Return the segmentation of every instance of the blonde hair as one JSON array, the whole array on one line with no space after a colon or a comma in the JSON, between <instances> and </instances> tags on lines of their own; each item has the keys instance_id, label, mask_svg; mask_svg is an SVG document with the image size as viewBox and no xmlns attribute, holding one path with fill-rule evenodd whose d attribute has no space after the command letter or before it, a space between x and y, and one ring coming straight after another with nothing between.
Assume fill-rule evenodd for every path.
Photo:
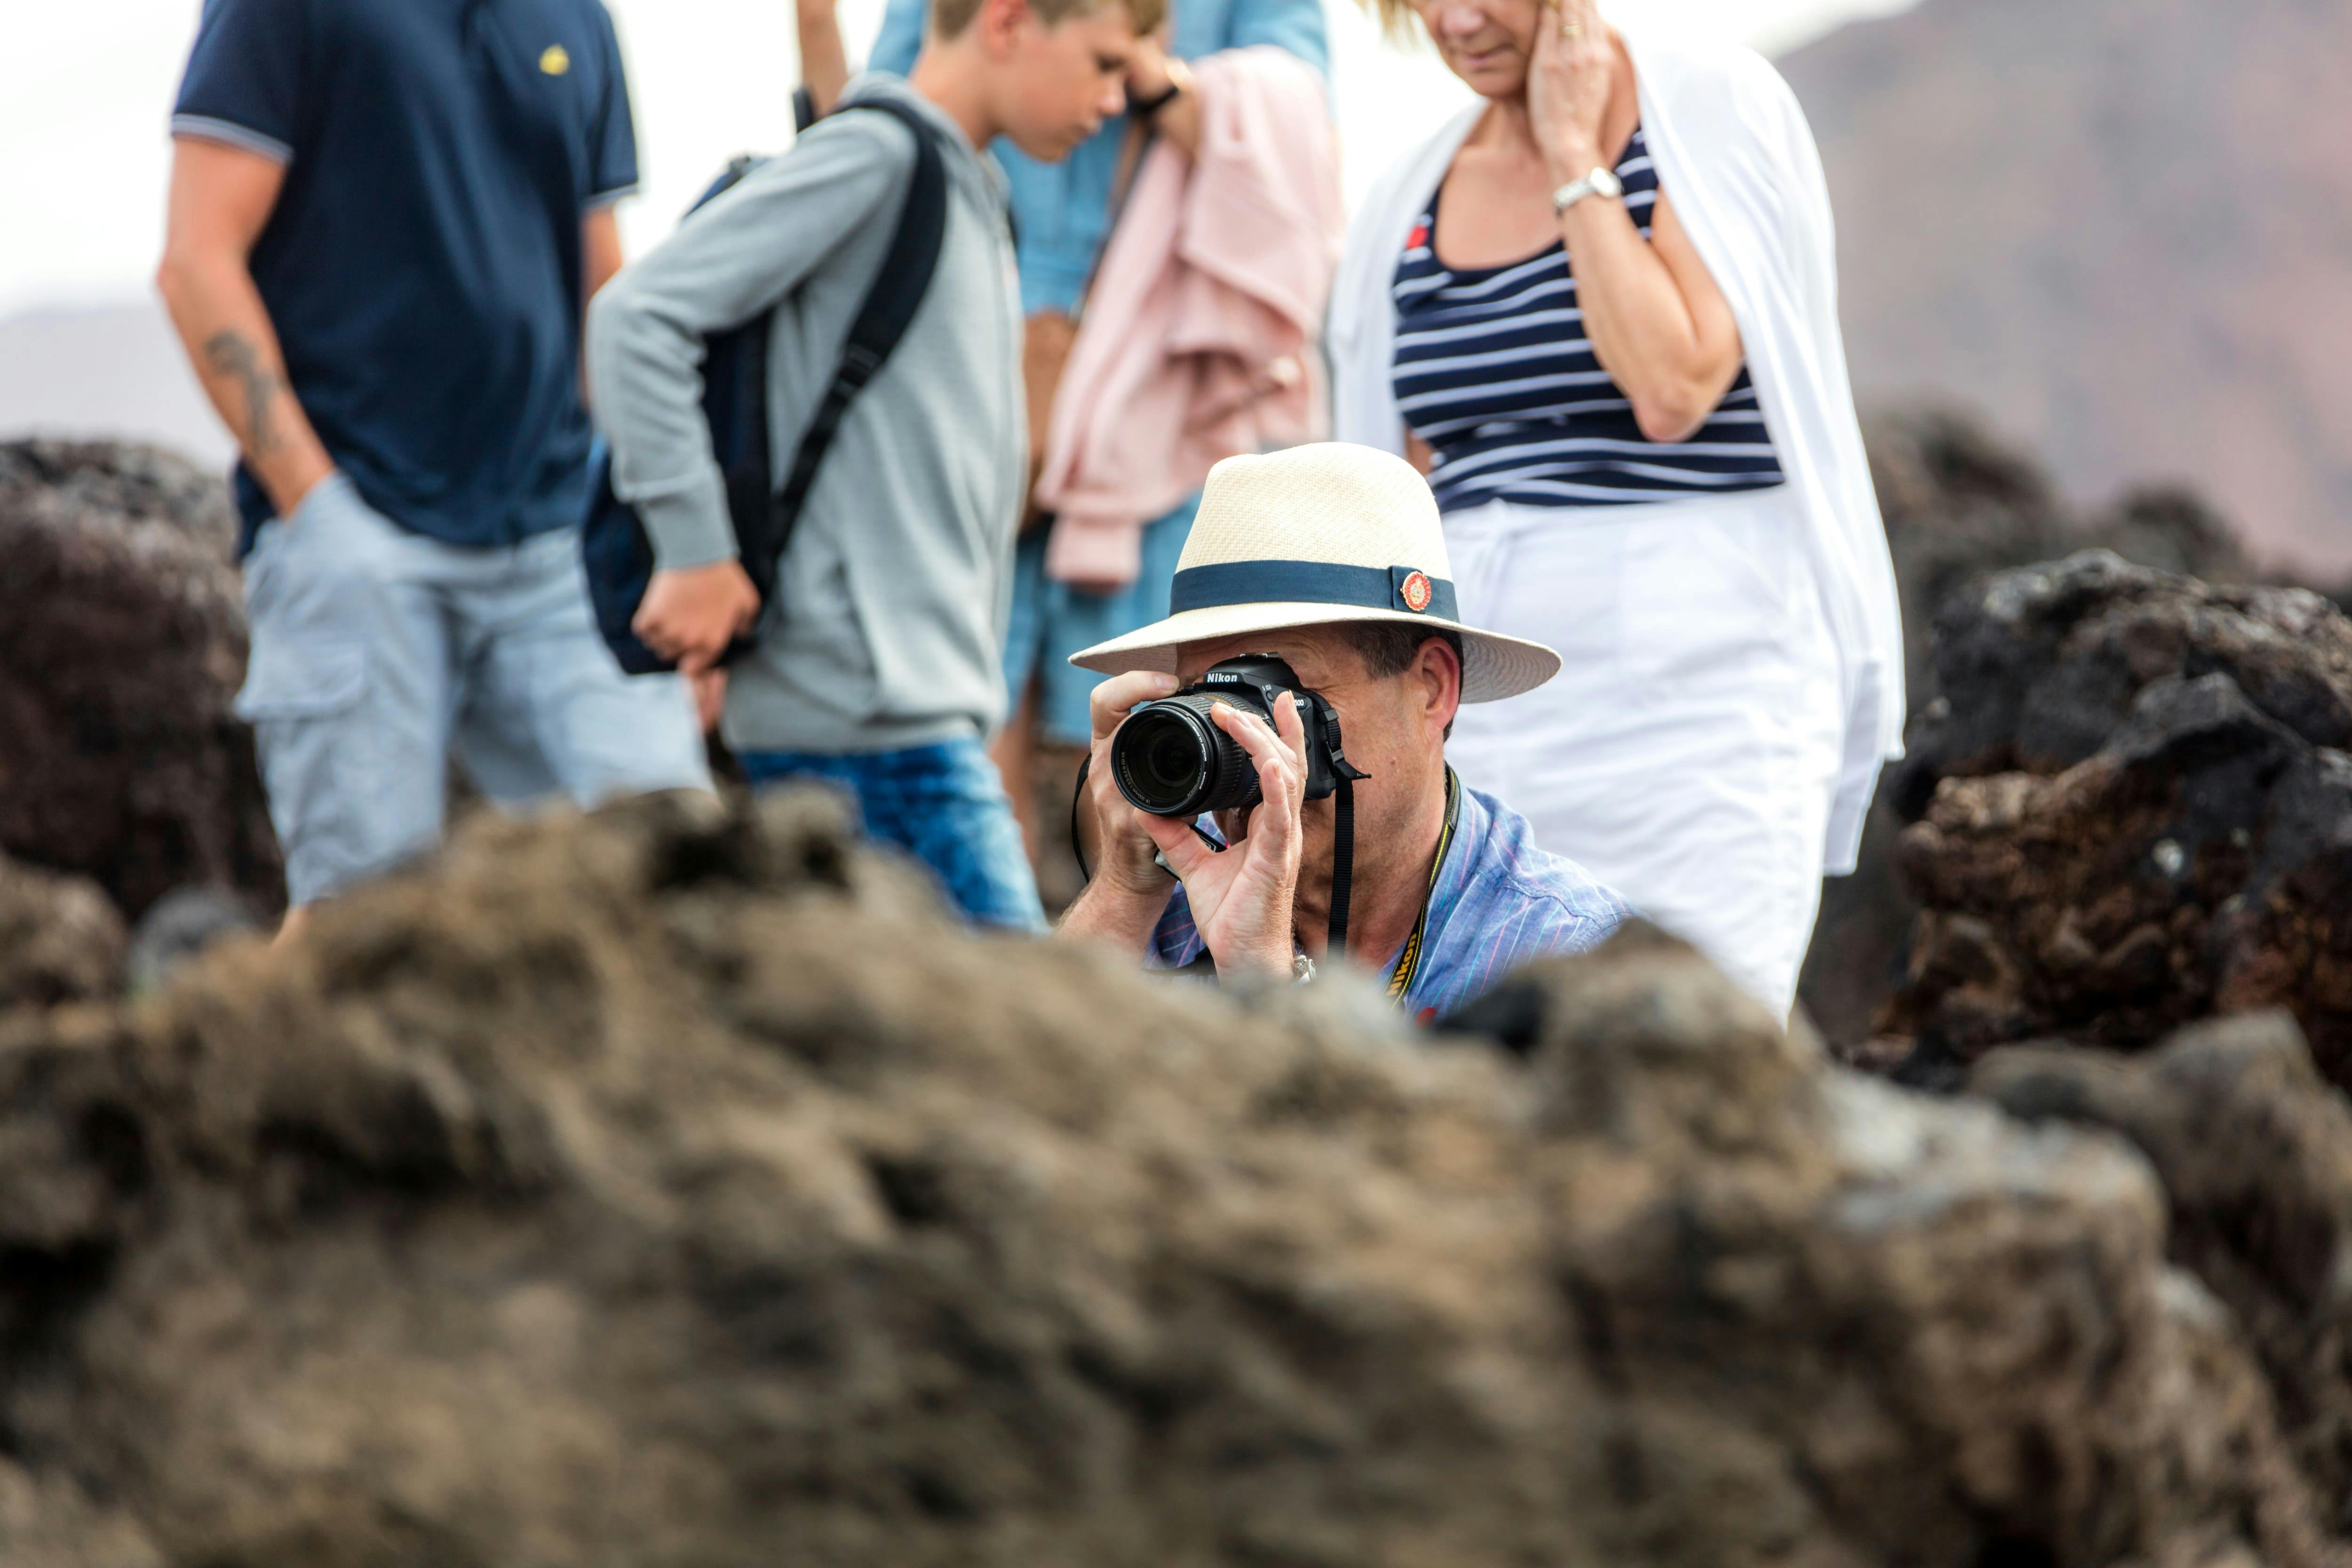
<instances>
[{"instance_id":1,"label":"blonde hair","mask_svg":"<svg viewBox=\"0 0 2352 1568\"><path fill-rule=\"evenodd\" d=\"M1418 13L1411 0L1359 0L1360 5L1377 22L1385 39L1391 44L1412 44L1427 41L1427 33L1420 25Z\"/></svg>"},{"instance_id":2,"label":"blonde hair","mask_svg":"<svg viewBox=\"0 0 2352 1568\"><path fill-rule=\"evenodd\" d=\"M1166 15L1165 0L1027 0L1033 11L1048 29L1073 18L1097 14L1117 6L1128 13L1139 37L1158 30ZM964 33L976 16L985 0L931 0L930 25L938 37L950 40Z\"/></svg>"},{"instance_id":3,"label":"blonde hair","mask_svg":"<svg viewBox=\"0 0 2352 1568\"><path fill-rule=\"evenodd\" d=\"M1432 41L1412 0L1358 0L1359 5L1378 23L1386 40L1391 44L1407 45L1425 44ZM1559 0L1537 0L1539 11L1556 11Z\"/></svg>"}]
</instances>

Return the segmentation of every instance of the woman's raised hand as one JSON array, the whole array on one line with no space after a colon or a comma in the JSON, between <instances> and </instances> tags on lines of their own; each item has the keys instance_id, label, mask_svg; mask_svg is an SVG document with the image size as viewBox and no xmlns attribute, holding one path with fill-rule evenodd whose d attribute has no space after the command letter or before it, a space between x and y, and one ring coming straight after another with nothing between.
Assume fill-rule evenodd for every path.
<instances>
[{"instance_id":1,"label":"woman's raised hand","mask_svg":"<svg viewBox=\"0 0 2352 1568\"><path fill-rule=\"evenodd\" d=\"M1587 174L1604 162L1601 141L1615 63L1612 37L1594 0L1558 0L1538 7L1536 36L1532 44L1527 89L1531 127L1554 177L1563 184Z\"/></svg>"}]
</instances>

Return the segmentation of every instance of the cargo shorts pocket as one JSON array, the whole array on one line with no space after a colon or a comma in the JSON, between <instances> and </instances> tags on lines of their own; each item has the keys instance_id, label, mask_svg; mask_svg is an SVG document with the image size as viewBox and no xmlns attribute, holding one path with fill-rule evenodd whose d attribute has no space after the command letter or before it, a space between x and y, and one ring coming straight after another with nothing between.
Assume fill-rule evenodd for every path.
<instances>
[{"instance_id":1,"label":"cargo shorts pocket","mask_svg":"<svg viewBox=\"0 0 2352 1568\"><path fill-rule=\"evenodd\" d=\"M366 681L366 652L359 644L335 638L256 636L245 683L234 706L238 717L252 724L271 816L286 860L289 898L299 905L330 894L369 868L376 854L365 839L366 805L352 796L364 784L366 771L353 752L367 742L359 710Z\"/></svg>"},{"instance_id":2,"label":"cargo shorts pocket","mask_svg":"<svg viewBox=\"0 0 2352 1568\"><path fill-rule=\"evenodd\" d=\"M247 678L235 703L236 715L250 723L321 718L350 710L357 704L364 688L366 650L355 642L319 638L257 637L251 649Z\"/></svg>"}]
</instances>

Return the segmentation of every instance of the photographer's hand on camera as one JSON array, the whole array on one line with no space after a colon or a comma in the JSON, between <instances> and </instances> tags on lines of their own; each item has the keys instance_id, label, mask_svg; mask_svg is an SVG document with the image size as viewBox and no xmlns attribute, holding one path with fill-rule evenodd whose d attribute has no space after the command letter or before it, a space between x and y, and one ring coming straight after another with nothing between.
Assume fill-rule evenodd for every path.
<instances>
[{"instance_id":1,"label":"photographer's hand on camera","mask_svg":"<svg viewBox=\"0 0 2352 1568\"><path fill-rule=\"evenodd\" d=\"M1179 685L1172 676L1150 672L1133 672L1100 681L1091 695L1091 759L1087 778L1087 804L1095 828L1095 869L1088 891L1102 890L1122 907L1120 926L1140 921L1139 942L1147 937L1162 912L1175 879L1156 862L1160 849L1147 825L1154 820L1137 809L1118 788L1110 753L1113 738L1135 708L1171 695Z\"/></svg>"},{"instance_id":2,"label":"photographer's hand on camera","mask_svg":"<svg viewBox=\"0 0 2352 1568\"><path fill-rule=\"evenodd\" d=\"M1091 693L1091 754L1083 814L1089 821L1079 825L1083 847L1090 825L1095 874L1062 920L1061 931L1133 950L1144 948L1162 915L1174 887L1174 879L1156 863L1158 845L1143 824L1148 820L1118 789L1109 755L1112 738L1134 708L1170 695L1178 686L1173 677L1151 672L1132 672L1101 681Z\"/></svg>"},{"instance_id":3,"label":"photographer's hand on camera","mask_svg":"<svg viewBox=\"0 0 2352 1568\"><path fill-rule=\"evenodd\" d=\"M1213 710L1212 720L1245 752L1257 770L1263 797L1222 854L1198 837L1189 820L1149 816L1129 804L1113 780L1111 740L1134 708L1171 695L1178 684L1168 676L1139 671L1104 681L1095 690L1088 799L1098 837L1095 877L1066 919L1065 930L1135 948L1146 944L1162 915L1174 885L1160 857L1183 883L1196 929L1222 974L1255 971L1287 976L1294 967L1293 906L1303 854L1303 800L1307 778L1305 727L1295 696L1286 693L1274 702L1275 724L1223 703Z\"/></svg>"},{"instance_id":4,"label":"photographer's hand on camera","mask_svg":"<svg viewBox=\"0 0 2352 1568\"><path fill-rule=\"evenodd\" d=\"M1295 964L1294 903L1304 848L1303 807L1307 773L1305 728L1295 694L1285 692L1273 702L1274 724L1223 703L1212 710L1213 721L1246 751L1258 773L1262 796L1223 853L1215 852L1183 823L1158 817L1144 817L1148 830L1184 886L1195 927L1222 976L1252 971L1288 977Z\"/></svg>"},{"instance_id":5,"label":"photographer's hand on camera","mask_svg":"<svg viewBox=\"0 0 2352 1568\"><path fill-rule=\"evenodd\" d=\"M1177 690L1171 676L1136 672L1110 679L1094 689L1094 764L1087 776L1087 797L1096 827L1096 873L1062 923L1066 931L1128 947L1145 946L1166 910L1174 883L1159 863L1163 855L1184 886L1194 925L1221 973L1291 973L1291 915L1307 836L1300 819L1306 796L1306 727L1291 692L1275 700L1275 723L1219 702L1211 718L1256 765L1261 798L1223 854L1201 840L1189 820L1146 815L1130 805L1112 776L1110 740L1135 709Z\"/></svg>"}]
</instances>

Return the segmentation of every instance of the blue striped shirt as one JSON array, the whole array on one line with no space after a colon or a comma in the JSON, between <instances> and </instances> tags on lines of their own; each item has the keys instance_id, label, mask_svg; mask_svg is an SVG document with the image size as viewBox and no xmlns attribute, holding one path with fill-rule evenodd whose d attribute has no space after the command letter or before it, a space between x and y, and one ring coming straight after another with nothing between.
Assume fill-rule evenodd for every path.
<instances>
[{"instance_id":1,"label":"blue striped shirt","mask_svg":"<svg viewBox=\"0 0 2352 1568\"><path fill-rule=\"evenodd\" d=\"M1442 188L1412 231L1391 288L1399 321L1391 380L1405 422L1436 456L1430 479L1442 511L1463 510L1496 500L1543 507L1629 504L1768 488L1784 481L1753 385L1745 366L1705 426L1681 443L1654 443L1642 433L1629 400L1601 364L1587 336L1568 254L1559 240L1528 259L1501 268L1454 270L1437 258L1433 238ZM1625 184L1625 205L1646 239L1660 189L1655 168L1638 127L1615 171Z\"/></svg>"},{"instance_id":2,"label":"blue striped shirt","mask_svg":"<svg viewBox=\"0 0 2352 1568\"><path fill-rule=\"evenodd\" d=\"M1457 822L1431 891L1421 957L1401 1005L1423 1024L1444 1018L1535 958L1584 952L1601 943L1632 914L1626 904L1577 865L1538 847L1527 820L1492 796L1462 785ZM1205 952L1181 887L1173 895L1152 939L1146 967L1179 970L1199 960ZM1392 973L1402 951L1390 955L1381 973Z\"/></svg>"}]
</instances>

